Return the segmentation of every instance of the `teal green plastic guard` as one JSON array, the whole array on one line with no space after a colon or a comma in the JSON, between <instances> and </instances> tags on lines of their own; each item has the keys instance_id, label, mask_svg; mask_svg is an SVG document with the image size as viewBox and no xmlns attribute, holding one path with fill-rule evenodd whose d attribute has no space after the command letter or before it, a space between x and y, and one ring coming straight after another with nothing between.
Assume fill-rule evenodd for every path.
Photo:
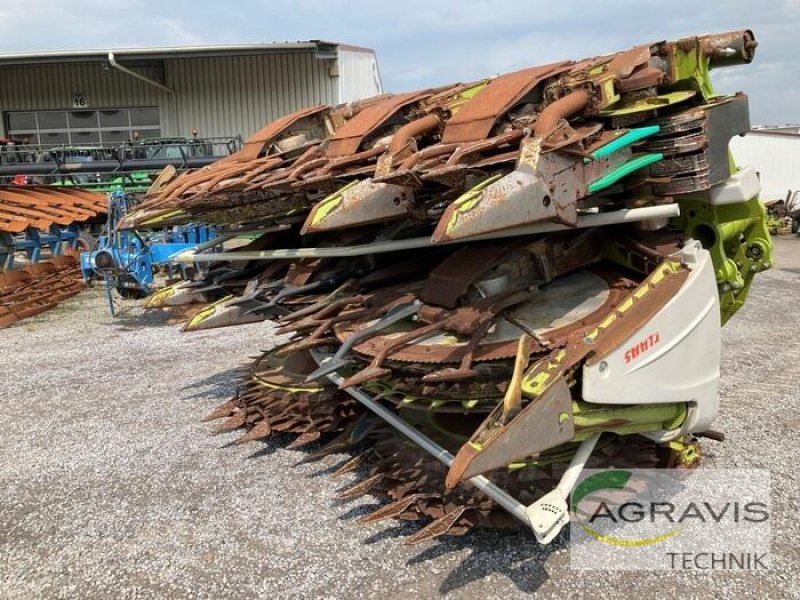
<instances>
[{"instance_id":1,"label":"teal green plastic guard","mask_svg":"<svg viewBox=\"0 0 800 600\"><path fill-rule=\"evenodd\" d=\"M653 126L631 129L626 133L601 147L591 154L593 159L601 159L625 147L652 135L657 134L660 130L660 126L654 124Z\"/></svg>"},{"instance_id":2,"label":"teal green plastic guard","mask_svg":"<svg viewBox=\"0 0 800 600\"><path fill-rule=\"evenodd\" d=\"M595 193L608 187L615 183L620 179L638 170L663 159L663 154L659 153L654 153L641 156L629 161L590 184L587 189L590 194Z\"/></svg>"}]
</instances>

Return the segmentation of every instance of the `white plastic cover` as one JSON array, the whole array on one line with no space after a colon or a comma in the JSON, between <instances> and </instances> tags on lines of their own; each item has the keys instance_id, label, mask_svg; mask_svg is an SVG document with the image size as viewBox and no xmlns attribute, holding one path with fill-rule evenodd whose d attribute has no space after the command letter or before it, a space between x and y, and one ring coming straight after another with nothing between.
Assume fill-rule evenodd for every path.
<instances>
[{"instance_id":1,"label":"white plastic cover","mask_svg":"<svg viewBox=\"0 0 800 600\"><path fill-rule=\"evenodd\" d=\"M683 433L707 430L718 411L718 388L720 372L721 327L718 292L710 254L694 241L689 241L683 250L683 260L692 271L679 292L647 323L598 363L583 368L582 396L587 402L607 404L647 404L685 402L690 404L689 416L681 431L665 432L658 438L669 439Z\"/></svg>"},{"instance_id":2,"label":"white plastic cover","mask_svg":"<svg viewBox=\"0 0 800 600\"><path fill-rule=\"evenodd\" d=\"M744 167L724 181L712 187L710 194L710 203L716 205L725 205L739 203L747 201L758 195L761 191L761 184L758 175L753 167Z\"/></svg>"}]
</instances>

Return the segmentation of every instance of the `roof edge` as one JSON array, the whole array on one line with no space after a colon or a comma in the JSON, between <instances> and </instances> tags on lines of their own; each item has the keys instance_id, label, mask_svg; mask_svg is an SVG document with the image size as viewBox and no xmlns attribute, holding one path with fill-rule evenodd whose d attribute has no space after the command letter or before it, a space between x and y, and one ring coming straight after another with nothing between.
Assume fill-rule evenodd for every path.
<instances>
[{"instance_id":1,"label":"roof edge","mask_svg":"<svg viewBox=\"0 0 800 600\"><path fill-rule=\"evenodd\" d=\"M319 59L334 58L339 48L374 53L372 49L320 40L308 41L234 44L138 48L81 49L77 50L50 50L20 53L10 53L0 54L0 65L23 65L81 63L106 61L109 53L122 60L152 60L176 58L219 57L270 54L315 53Z\"/></svg>"}]
</instances>

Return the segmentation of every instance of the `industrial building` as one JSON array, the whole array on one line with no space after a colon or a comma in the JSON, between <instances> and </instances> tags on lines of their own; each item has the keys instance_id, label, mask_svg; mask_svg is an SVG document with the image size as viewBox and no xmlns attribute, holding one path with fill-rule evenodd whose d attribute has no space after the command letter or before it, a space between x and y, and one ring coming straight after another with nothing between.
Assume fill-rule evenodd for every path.
<instances>
[{"instance_id":1,"label":"industrial building","mask_svg":"<svg viewBox=\"0 0 800 600\"><path fill-rule=\"evenodd\" d=\"M753 129L743 136L736 137L731 140L730 148L738 164L753 166L759 174L762 186L761 199L765 201L785 199L795 192L800 191L800 134L795 126L784 128L759 128Z\"/></svg>"},{"instance_id":2,"label":"industrial building","mask_svg":"<svg viewBox=\"0 0 800 600\"><path fill-rule=\"evenodd\" d=\"M32 144L105 145L152 137L247 137L272 119L310 105L347 102L382 93L382 84L374 50L324 40L215 46L90 50L0 54L0 136Z\"/></svg>"}]
</instances>

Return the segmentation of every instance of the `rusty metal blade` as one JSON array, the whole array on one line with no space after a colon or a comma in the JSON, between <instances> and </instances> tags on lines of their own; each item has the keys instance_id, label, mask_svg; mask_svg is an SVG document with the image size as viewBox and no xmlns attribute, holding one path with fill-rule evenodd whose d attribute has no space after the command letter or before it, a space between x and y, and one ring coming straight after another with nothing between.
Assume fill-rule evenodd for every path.
<instances>
[{"instance_id":1,"label":"rusty metal blade","mask_svg":"<svg viewBox=\"0 0 800 600\"><path fill-rule=\"evenodd\" d=\"M577 223L577 197L574 184L570 190L551 190L552 181L544 178L538 170L518 168L505 176L490 178L467 192L447 207L431 238L435 244L457 239L466 238L548 220L570 225Z\"/></svg>"},{"instance_id":2,"label":"rusty metal blade","mask_svg":"<svg viewBox=\"0 0 800 600\"><path fill-rule=\"evenodd\" d=\"M238 397L234 397L214 409L201 420L204 422L210 421L230 416L237 407L238 405Z\"/></svg>"},{"instance_id":3,"label":"rusty metal blade","mask_svg":"<svg viewBox=\"0 0 800 600\"><path fill-rule=\"evenodd\" d=\"M355 498L366 494L375 486L384 479L384 473L378 473L336 494L336 498L342 500Z\"/></svg>"},{"instance_id":4,"label":"rusty metal blade","mask_svg":"<svg viewBox=\"0 0 800 600\"><path fill-rule=\"evenodd\" d=\"M307 460L318 460L323 458L328 455L344 451L351 447L354 443L351 438L351 434L349 431L345 431L318 450L308 454Z\"/></svg>"},{"instance_id":5,"label":"rusty metal blade","mask_svg":"<svg viewBox=\"0 0 800 600\"><path fill-rule=\"evenodd\" d=\"M354 471L360 467L366 460L369 455L369 452L365 452L350 459L337 469L332 475L333 478L337 478L343 475Z\"/></svg>"},{"instance_id":6,"label":"rusty metal blade","mask_svg":"<svg viewBox=\"0 0 800 600\"><path fill-rule=\"evenodd\" d=\"M311 431L302 434L287 446L288 449L295 449L316 441L321 437L321 431Z\"/></svg>"},{"instance_id":7,"label":"rusty metal blade","mask_svg":"<svg viewBox=\"0 0 800 600\"><path fill-rule=\"evenodd\" d=\"M242 410L229 418L216 428L215 433L224 433L229 432L244 426L247 420L247 411Z\"/></svg>"},{"instance_id":8,"label":"rusty metal blade","mask_svg":"<svg viewBox=\"0 0 800 600\"><path fill-rule=\"evenodd\" d=\"M446 534L452 528L467 509L465 506L459 506L442 517L430 523L425 527L404 541L405 545L415 545Z\"/></svg>"},{"instance_id":9,"label":"rusty metal blade","mask_svg":"<svg viewBox=\"0 0 800 600\"><path fill-rule=\"evenodd\" d=\"M375 367L370 366L356 373L342 382L339 386L339 389L343 389L349 387L357 386L372 380L387 376L391 374L391 370L387 368Z\"/></svg>"},{"instance_id":10,"label":"rusty metal blade","mask_svg":"<svg viewBox=\"0 0 800 600\"><path fill-rule=\"evenodd\" d=\"M271 424L268 419L265 419L258 423L245 434L234 441L235 444L243 444L252 441L264 440L272 434L272 429Z\"/></svg>"},{"instance_id":11,"label":"rusty metal blade","mask_svg":"<svg viewBox=\"0 0 800 600\"><path fill-rule=\"evenodd\" d=\"M377 522L388 519L397 517L408 510L414 504L419 500L434 497L435 494L415 493L388 504L365 516L358 520L360 523L365 524Z\"/></svg>"}]
</instances>

